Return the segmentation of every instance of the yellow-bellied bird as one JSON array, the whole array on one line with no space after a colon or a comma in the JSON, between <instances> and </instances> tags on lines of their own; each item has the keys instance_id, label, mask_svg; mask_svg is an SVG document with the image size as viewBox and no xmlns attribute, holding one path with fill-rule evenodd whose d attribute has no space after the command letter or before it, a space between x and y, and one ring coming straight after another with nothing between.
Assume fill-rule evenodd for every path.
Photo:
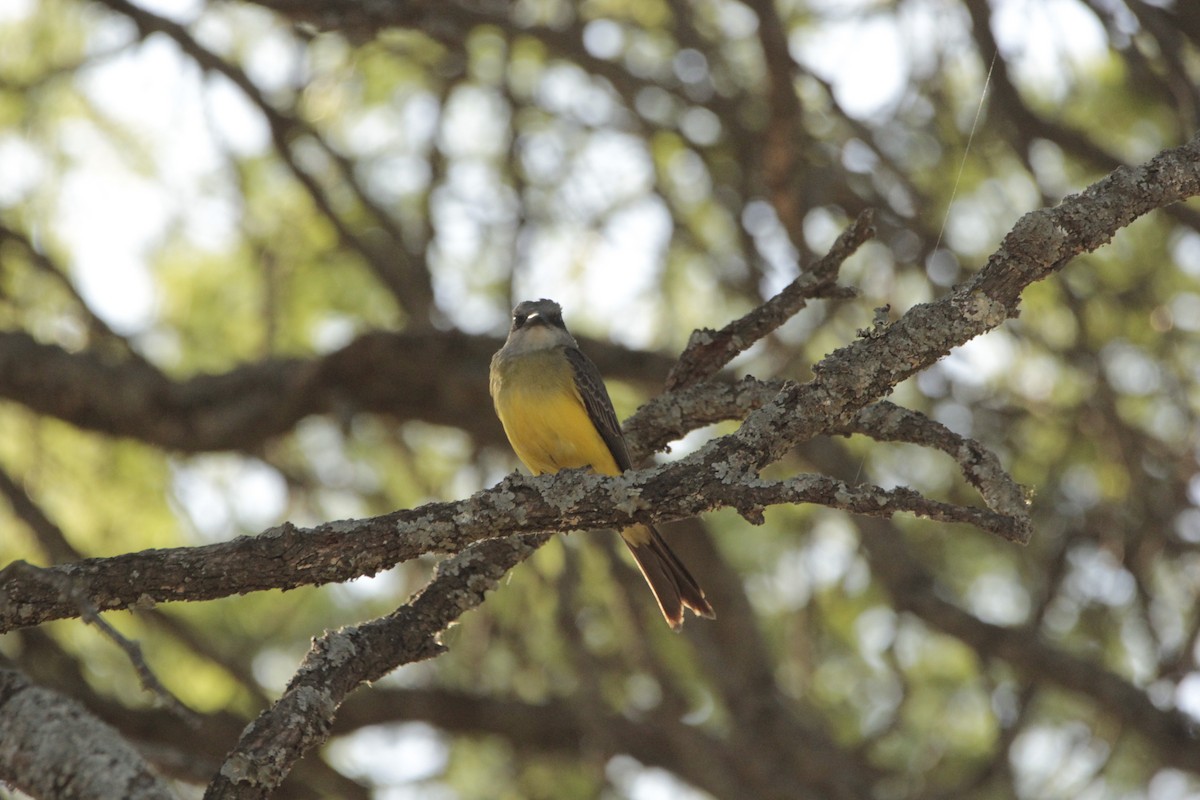
<instances>
[{"instance_id":1,"label":"yellow-bellied bird","mask_svg":"<svg viewBox=\"0 0 1200 800\"><path fill-rule=\"evenodd\" d=\"M535 476L564 469L588 467L604 475L618 475L632 466L610 397L596 366L580 349L564 323L560 306L551 300L524 301L515 307L508 339L491 361L490 389L494 404L507 436L518 457ZM619 531L650 587L669 626L679 631L685 607L704 617L716 616L700 587L653 526L637 524Z\"/></svg>"}]
</instances>

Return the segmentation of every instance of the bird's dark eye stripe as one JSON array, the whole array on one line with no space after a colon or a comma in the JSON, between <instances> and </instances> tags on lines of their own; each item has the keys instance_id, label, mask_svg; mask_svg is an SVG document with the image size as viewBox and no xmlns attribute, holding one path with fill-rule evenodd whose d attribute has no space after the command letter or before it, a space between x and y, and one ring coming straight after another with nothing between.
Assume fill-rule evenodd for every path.
<instances>
[{"instance_id":1,"label":"bird's dark eye stripe","mask_svg":"<svg viewBox=\"0 0 1200 800\"><path fill-rule=\"evenodd\" d=\"M514 324L519 327L524 324L527 318L526 314L516 314L513 318Z\"/></svg>"}]
</instances>

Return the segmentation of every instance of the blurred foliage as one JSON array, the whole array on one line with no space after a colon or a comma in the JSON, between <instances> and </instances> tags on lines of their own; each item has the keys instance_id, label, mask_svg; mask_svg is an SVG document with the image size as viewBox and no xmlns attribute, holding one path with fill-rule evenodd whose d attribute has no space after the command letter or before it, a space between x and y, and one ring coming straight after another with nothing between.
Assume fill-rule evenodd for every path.
<instances>
[{"instance_id":1,"label":"blurred foliage","mask_svg":"<svg viewBox=\"0 0 1200 800\"><path fill-rule=\"evenodd\" d=\"M1057 2L779 3L779 19L796 60L794 75L769 75L754 7L732 2L519 2L504 10L447 3L410 28L318 30L250 4L161 4L195 51L112 2L21 1L0 10L0 327L116 362L141 357L176 379L272 357L316 357L371 329L437 329L501 335L513 300L550 295L564 304L574 330L634 349L678 353L694 327L719 327L786 285L865 206L879 210L879 235L841 273L859 298L813 305L735 364L744 373L805 379L812 363L868 325L877 306L897 314L946 290L983 263L1020 215L1180 141L1197 128L1200 29L1176 4ZM1200 209L1194 204L1139 220L1111 244L1027 291L1022 316L898 388L892 398L986 444L1032 492L1037 535L1024 550L970 529L897 518L890 529L937 582L937 595L976 616L1101 665L1147 693L1156 706L1200 714L1200 503L1196 417L1200 407ZM1200 770L1177 771L1097 697L1032 680L1011 654L981 652L909 611L895 611L851 517L819 508L775 508L756 529L729 512L704 519L718 554L740 576L778 691L836 743L882 775L880 797L1176 797L1200 793ZM300 525L466 496L514 468L506 444L416 420L367 416L307 419L285 436L247 452L185 455L85 432L10 401L0 404L0 463L82 557L227 539L290 519ZM667 631L633 570L602 533L554 540L445 637L450 653L381 682L542 704L558 700L626 720L679 720L735 747L739 727L706 659L721 655L711 641ZM156 609L194 641L143 615L110 614L173 691L195 709L251 715L282 688L315 634L384 613L424 584L433 561L420 560L371 581ZM673 797L683 784L619 755L621 743L598 739L558 753L463 721L435 737L441 766L377 797ZM782 465L975 502L949 458L911 446L881 445L859 438L813 441ZM124 655L80 621L44 628L81 669L80 693L143 708L149 703ZM802 239L790 242L762 175L772 79L787 82L800 102L791 181ZM0 502L0 561L54 559L25 519ZM656 389L615 375L613 393L624 416ZM967 8L991 18L1007 74L988 70L992 57ZM22 632L0 637L0 652L39 677ZM413 291L397 291L379 276L388 270L411 277ZM358 763L400 757L376 743ZM1010 21L1029 13L1025 39Z\"/></svg>"}]
</instances>

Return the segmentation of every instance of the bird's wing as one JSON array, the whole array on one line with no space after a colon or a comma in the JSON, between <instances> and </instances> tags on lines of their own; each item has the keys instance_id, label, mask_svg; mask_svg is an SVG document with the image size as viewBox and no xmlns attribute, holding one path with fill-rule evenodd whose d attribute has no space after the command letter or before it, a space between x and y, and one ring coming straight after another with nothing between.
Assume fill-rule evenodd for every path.
<instances>
[{"instance_id":1,"label":"bird's wing","mask_svg":"<svg viewBox=\"0 0 1200 800\"><path fill-rule=\"evenodd\" d=\"M610 397L597 367L582 351L573 347L566 347L565 353L574 373L575 384L583 401L589 417L607 445L619 469L623 471L631 468L631 461Z\"/></svg>"}]
</instances>

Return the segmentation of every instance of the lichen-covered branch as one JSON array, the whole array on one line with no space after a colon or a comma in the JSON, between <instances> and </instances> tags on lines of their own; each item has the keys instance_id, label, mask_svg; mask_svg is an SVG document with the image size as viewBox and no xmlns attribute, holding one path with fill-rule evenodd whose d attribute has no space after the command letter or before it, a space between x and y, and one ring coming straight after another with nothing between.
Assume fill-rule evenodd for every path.
<instances>
[{"instance_id":1,"label":"lichen-covered branch","mask_svg":"<svg viewBox=\"0 0 1200 800\"><path fill-rule=\"evenodd\" d=\"M826 255L772 298L741 318L716 331L706 329L694 331L687 346L668 376L666 383L668 391L684 388L713 376L734 358L790 319L807 305L809 299L844 296L853 292L836 287L836 277L843 262L874 234L872 211L868 209L860 214L839 237Z\"/></svg>"},{"instance_id":2,"label":"lichen-covered branch","mask_svg":"<svg viewBox=\"0 0 1200 800\"><path fill-rule=\"evenodd\" d=\"M115 797L130 800L172 800L175 796L166 782L152 771L138 752L110 726L93 716L77 701L36 685L18 671L0 668L0 783L9 784L34 797L70 798L74 800L110 800Z\"/></svg>"},{"instance_id":3,"label":"lichen-covered branch","mask_svg":"<svg viewBox=\"0 0 1200 800\"><path fill-rule=\"evenodd\" d=\"M860 409L885 396L898 383L935 363L954 348L1018 315L1021 293L1031 284L1052 274L1080 253L1089 252L1108 242L1115 232L1145 213L1200 194L1200 138L1198 134L1184 146L1164 151L1137 168L1122 167L1078 194L1066 198L1057 207L1030 212L1020 219L984 267L972 279L940 300L912 307L901 318L836 351L814 366L814 377L809 383L788 386L770 403L749 415L739 432L706 445L713 461L728 459L753 472L778 459L787 449L820 433L843 428Z\"/></svg>"},{"instance_id":4,"label":"lichen-covered branch","mask_svg":"<svg viewBox=\"0 0 1200 800\"><path fill-rule=\"evenodd\" d=\"M301 756L327 739L338 708L348 693L363 684L377 680L399 666L436 656L444 649L436 637L465 612L477 606L508 570L525 559L547 540L547 536L513 537L480 543L441 563L432 579L414 599L387 616L360 625L329 632L315 641L308 655L279 700L248 727L206 791L205 798L265 798L278 786Z\"/></svg>"},{"instance_id":5,"label":"lichen-covered branch","mask_svg":"<svg viewBox=\"0 0 1200 800\"><path fill-rule=\"evenodd\" d=\"M1145 212L1200 193L1200 135L1184 146L1165 151L1137 169L1121 169L1055 208L1025 215L976 278L941 300L914 307L900 319L831 354L814 368L816 376L808 384L785 384L772 400L749 414L739 431L714 441L686 459L628 477L608 479L593 475L563 475L526 481L517 479L458 503L437 503L362 521L328 523L305 531L286 524L261 536L206 547L139 553L60 567L98 610L124 608L139 602L210 599L236 593L342 580L373 573L426 552L457 552L473 542L507 533L621 526L635 520L664 521L702 513L727 504L753 515L762 504L741 500L730 487L753 485L759 469L779 458L796 443L819 433L843 431L863 407L885 395L898 382L931 364L954 347L1016 315L1023 288L1063 266L1073 255L1102 245L1118 229ZM0 573L0 631L73 615L78 608L49 581L9 569ZM141 575L138 586L129 583L129 574Z\"/></svg>"},{"instance_id":6,"label":"lichen-covered branch","mask_svg":"<svg viewBox=\"0 0 1200 800\"><path fill-rule=\"evenodd\" d=\"M1010 524L979 509L961 508L926 500L914 492L849 486L822 476L802 476L789 481L766 482L725 462L706 460L692 462L694 458L613 478L582 471L530 478L514 475L495 487L461 501L434 503L368 519L330 522L304 530L287 523L255 536L210 545L146 551L107 558L98 558L42 569L19 561L0 571L0 632L81 614L81 600L98 610L151 606L160 602L208 600L242 593L340 581L373 574L427 553L456 553L477 542L510 534L624 526L635 521L666 522L730 506L754 520L766 506L783 503L818 502L863 513L888 514L907 511L938 519L971 522L1010 538ZM691 463L692 467L681 472L678 465Z\"/></svg>"}]
</instances>

